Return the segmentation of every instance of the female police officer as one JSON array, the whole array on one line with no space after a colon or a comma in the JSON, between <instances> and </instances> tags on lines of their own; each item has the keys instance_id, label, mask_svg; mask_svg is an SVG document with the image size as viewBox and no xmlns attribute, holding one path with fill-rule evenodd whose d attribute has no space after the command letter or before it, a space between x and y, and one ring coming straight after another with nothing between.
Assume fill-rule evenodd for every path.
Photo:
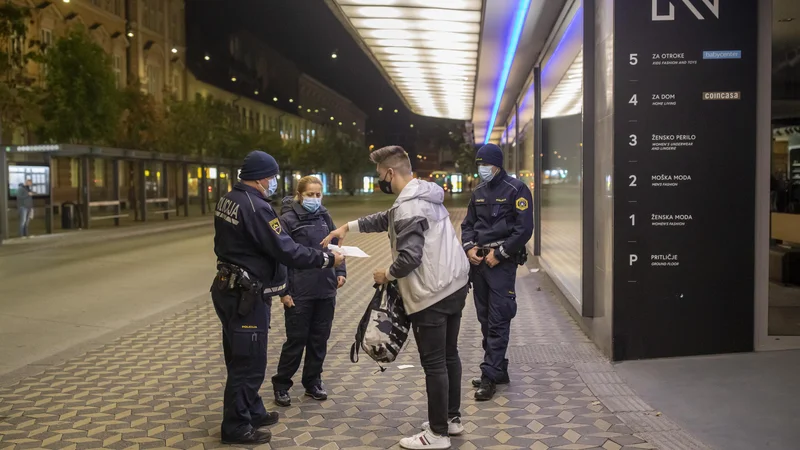
<instances>
[{"instance_id":1,"label":"female police officer","mask_svg":"<svg viewBox=\"0 0 800 450\"><path fill-rule=\"evenodd\" d=\"M267 413L258 392L264 379L266 367L267 332L269 328L271 297L286 293L286 266L296 269L329 268L341 265L345 259L341 256L302 246L294 242L282 228L279 219L267 200L275 191L277 186L278 164L272 156L260 151L252 151L244 160L237 185L220 199L215 209L215 249L218 271L211 289L213 303L223 328L223 347L228 376L224 394L224 407L221 431L222 442L228 444L257 444L269 442L272 433L258 429L278 422L278 413Z\"/></svg>"},{"instance_id":2,"label":"female police officer","mask_svg":"<svg viewBox=\"0 0 800 450\"><path fill-rule=\"evenodd\" d=\"M305 349L305 357L302 380L306 395L316 400L327 400L327 394L323 387L321 379L322 368L332 327L337 289L346 283L346 269L344 265L336 269L289 270L288 294L280 299L285 307L286 341L283 346L276 375L272 377L276 405L291 406L291 398L288 391L293 385L292 378L298 369ZM322 205L322 183L317 177L309 176L299 179L297 196L284 199L281 215L283 226L293 239L300 244L322 250L321 242L335 227L328 212Z\"/></svg>"}]
</instances>

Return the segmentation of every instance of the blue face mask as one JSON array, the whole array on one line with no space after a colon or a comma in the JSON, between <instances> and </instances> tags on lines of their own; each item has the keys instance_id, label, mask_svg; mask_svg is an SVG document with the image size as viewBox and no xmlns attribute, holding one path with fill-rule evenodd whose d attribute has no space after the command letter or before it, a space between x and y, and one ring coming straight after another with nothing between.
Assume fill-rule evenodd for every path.
<instances>
[{"instance_id":1,"label":"blue face mask","mask_svg":"<svg viewBox=\"0 0 800 450\"><path fill-rule=\"evenodd\" d=\"M302 201L302 206L308 211L312 213L317 211L321 207L322 199L320 198L304 197Z\"/></svg>"},{"instance_id":2,"label":"blue face mask","mask_svg":"<svg viewBox=\"0 0 800 450\"><path fill-rule=\"evenodd\" d=\"M493 172L493 167L491 166L479 166L478 169L479 175L482 180L486 182L490 182L494 177L495 175Z\"/></svg>"},{"instance_id":3,"label":"blue face mask","mask_svg":"<svg viewBox=\"0 0 800 450\"><path fill-rule=\"evenodd\" d=\"M267 196L269 197L273 196L276 192L278 187L278 183L276 178L274 177L269 180L268 190L267 191Z\"/></svg>"}]
</instances>

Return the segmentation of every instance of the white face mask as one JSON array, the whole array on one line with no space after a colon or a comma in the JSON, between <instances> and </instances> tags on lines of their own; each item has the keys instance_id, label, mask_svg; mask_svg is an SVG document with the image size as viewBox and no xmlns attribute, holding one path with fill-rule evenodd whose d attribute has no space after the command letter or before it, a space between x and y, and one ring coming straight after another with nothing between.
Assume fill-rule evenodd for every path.
<instances>
[{"instance_id":1,"label":"white face mask","mask_svg":"<svg viewBox=\"0 0 800 450\"><path fill-rule=\"evenodd\" d=\"M268 183L268 187L266 190L263 186L259 181L256 182L261 189L264 196L266 198L272 197L276 193L278 187L276 178L271 178Z\"/></svg>"},{"instance_id":2,"label":"white face mask","mask_svg":"<svg viewBox=\"0 0 800 450\"><path fill-rule=\"evenodd\" d=\"M479 176L482 180L486 182L490 182L494 178L495 174L493 166L482 165L478 167Z\"/></svg>"}]
</instances>

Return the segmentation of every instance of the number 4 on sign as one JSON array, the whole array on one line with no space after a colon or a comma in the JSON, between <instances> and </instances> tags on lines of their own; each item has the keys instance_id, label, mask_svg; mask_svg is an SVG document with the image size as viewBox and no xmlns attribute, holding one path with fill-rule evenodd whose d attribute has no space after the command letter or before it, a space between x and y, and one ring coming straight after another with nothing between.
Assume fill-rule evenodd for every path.
<instances>
[{"instance_id":1,"label":"number 4 on sign","mask_svg":"<svg viewBox=\"0 0 800 450\"><path fill-rule=\"evenodd\" d=\"M639 105L638 104L638 95L636 94L634 94L629 101L629 104L633 104L635 106Z\"/></svg>"}]
</instances>

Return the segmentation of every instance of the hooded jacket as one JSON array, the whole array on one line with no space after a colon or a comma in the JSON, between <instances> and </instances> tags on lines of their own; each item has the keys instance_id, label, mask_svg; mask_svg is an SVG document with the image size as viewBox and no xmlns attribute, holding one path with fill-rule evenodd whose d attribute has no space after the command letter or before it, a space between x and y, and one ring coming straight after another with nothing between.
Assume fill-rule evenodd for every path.
<instances>
[{"instance_id":1,"label":"hooded jacket","mask_svg":"<svg viewBox=\"0 0 800 450\"><path fill-rule=\"evenodd\" d=\"M447 209L443 206L444 192L440 186L430 182L414 179L403 189L390 210L362 218L349 224L350 232L360 233L388 232L392 250L393 262L386 276L391 280L397 279L400 293L407 313L414 314L435 304L467 285L469 276L469 262L458 240Z\"/></svg>"},{"instance_id":2,"label":"hooded jacket","mask_svg":"<svg viewBox=\"0 0 800 450\"><path fill-rule=\"evenodd\" d=\"M285 197L282 202L281 219L284 228L295 242L301 245L322 251L321 242L335 227L327 210L322 206L315 212L309 212L292 197ZM288 294L295 300L303 300L326 299L336 297L339 276L346 277L346 268L344 264L338 268L306 269L289 269L288 276ZM332 244L337 245L337 239Z\"/></svg>"}]
</instances>

